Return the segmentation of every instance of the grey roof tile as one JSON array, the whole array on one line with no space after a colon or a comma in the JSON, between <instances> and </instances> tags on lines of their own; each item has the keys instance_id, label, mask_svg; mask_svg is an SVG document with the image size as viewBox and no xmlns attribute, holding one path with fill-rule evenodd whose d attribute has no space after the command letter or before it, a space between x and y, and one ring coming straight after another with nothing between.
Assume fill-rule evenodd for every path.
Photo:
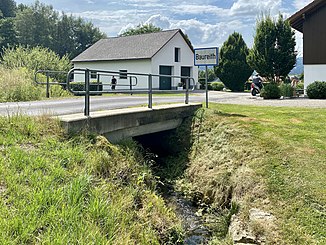
<instances>
[{"instance_id":1,"label":"grey roof tile","mask_svg":"<svg viewBox=\"0 0 326 245\"><path fill-rule=\"evenodd\" d=\"M149 59L153 57L169 40L181 30L178 29L176 30L172 30L164 31L153 33L137 35L104 39L100 40L72 60L73 62L92 61L102 61L119 60L142 59Z\"/></svg>"}]
</instances>

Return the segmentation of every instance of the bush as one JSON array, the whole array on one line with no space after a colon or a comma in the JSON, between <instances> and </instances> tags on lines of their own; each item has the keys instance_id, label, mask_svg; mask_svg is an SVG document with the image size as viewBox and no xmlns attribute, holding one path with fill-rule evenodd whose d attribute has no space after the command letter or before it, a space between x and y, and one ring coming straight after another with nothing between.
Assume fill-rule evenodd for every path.
<instances>
[{"instance_id":1,"label":"bush","mask_svg":"<svg viewBox=\"0 0 326 245\"><path fill-rule=\"evenodd\" d=\"M21 47L23 46L19 46L14 48L6 48L3 53L2 57L3 61L2 62L5 67L11 69L19 68L24 67L31 71L44 70L67 71L71 70L71 63L68 57L64 55L61 59L56 53L49 49L41 47L27 48Z\"/></svg>"},{"instance_id":2,"label":"bush","mask_svg":"<svg viewBox=\"0 0 326 245\"><path fill-rule=\"evenodd\" d=\"M224 84L221 82L212 82L211 85L212 90L217 91L222 91L224 88Z\"/></svg>"},{"instance_id":3,"label":"bush","mask_svg":"<svg viewBox=\"0 0 326 245\"><path fill-rule=\"evenodd\" d=\"M299 82L296 87L296 89L304 89L304 82Z\"/></svg>"},{"instance_id":4,"label":"bush","mask_svg":"<svg viewBox=\"0 0 326 245\"><path fill-rule=\"evenodd\" d=\"M83 82L71 82L70 85L72 90L77 92L75 95L83 95L82 93L78 93L79 90L80 91L85 91L85 83ZM103 90L103 86L102 83L98 84L97 81L90 81L90 91L101 91ZM98 93L96 94L92 94L95 95L102 95L102 93Z\"/></svg>"},{"instance_id":5,"label":"bush","mask_svg":"<svg viewBox=\"0 0 326 245\"><path fill-rule=\"evenodd\" d=\"M25 69L15 69L11 70L0 67L0 102L11 102L26 101L37 100L41 99L42 92L43 88L34 84L32 77L29 72Z\"/></svg>"},{"instance_id":6,"label":"bush","mask_svg":"<svg viewBox=\"0 0 326 245\"><path fill-rule=\"evenodd\" d=\"M307 90L307 94L310 99L326 99L326 82L322 81L316 81L313 83L308 85Z\"/></svg>"},{"instance_id":7,"label":"bush","mask_svg":"<svg viewBox=\"0 0 326 245\"><path fill-rule=\"evenodd\" d=\"M279 99L281 97L281 93L280 89L276 83L270 83L265 85L261 92L261 97L263 97L265 99Z\"/></svg>"},{"instance_id":8,"label":"bush","mask_svg":"<svg viewBox=\"0 0 326 245\"><path fill-rule=\"evenodd\" d=\"M289 84L282 84L280 87L280 92L281 96L287 97L291 97L293 96L294 88Z\"/></svg>"}]
</instances>

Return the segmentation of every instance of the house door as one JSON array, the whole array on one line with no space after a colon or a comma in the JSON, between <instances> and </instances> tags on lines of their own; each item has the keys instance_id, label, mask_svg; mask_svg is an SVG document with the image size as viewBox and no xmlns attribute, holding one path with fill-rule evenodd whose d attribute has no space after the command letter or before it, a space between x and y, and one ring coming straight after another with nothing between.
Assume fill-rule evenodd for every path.
<instances>
[{"instance_id":1,"label":"house door","mask_svg":"<svg viewBox=\"0 0 326 245\"><path fill-rule=\"evenodd\" d=\"M190 77L191 75L191 67L181 67L181 76L186 76ZM186 88L186 79L184 79L182 78L181 80L183 88Z\"/></svg>"},{"instance_id":2,"label":"house door","mask_svg":"<svg viewBox=\"0 0 326 245\"><path fill-rule=\"evenodd\" d=\"M166 77L160 76L159 83L159 89L162 90L171 90L171 77ZM170 66L159 66L159 74L162 75L172 75L172 67Z\"/></svg>"}]
</instances>

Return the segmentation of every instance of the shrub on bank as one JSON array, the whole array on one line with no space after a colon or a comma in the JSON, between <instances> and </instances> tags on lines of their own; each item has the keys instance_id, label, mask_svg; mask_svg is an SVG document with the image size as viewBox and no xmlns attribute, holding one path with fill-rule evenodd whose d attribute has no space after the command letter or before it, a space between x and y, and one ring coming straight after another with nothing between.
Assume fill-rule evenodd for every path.
<instances>
[{"instance_id":1,"label":"shrub on bank","mask_svg":"<svg viewBox=\"0 0 326 245\"><path fill-rule=\"evenodd\" d=\"M261 92L261 97L263 97L265 99L279 99L281 96L281 91L277 84L275 83L270 83L265 85Z\"/></svg>"},{"instance_id":2,"label":"shrub on bank","mask_svg":"<svg viewBox=\"0 0 326 245\"><path fill-rule=\"evenodd\" d=\"M13 69L11 70L0 67L0 102L11 102L26 101L37 100L41 99L42 93L42 87L38 86L34 84L31 76L27 69Z\"/></svg>"},{"instance_id":3,"label":"shrub on bank","mask_svg":"<svg viewBox=\"0 0 326 245\"><path fill-rule=\"evenodd\" d=\"M291 97L293 96L294 88L290 85L292 84L281 84L280 87L280 92L281 96L287 97Z\"/></svg>"},{"instance_id":4,"label":"shrub on bank","mask_svg":"<svg viewBox=\"0 0 326 245\"><path fill-rule=\"evenodd\" d=\"M212 82L211 85L212 90L217 91L222 91L224 88L224 84L221 82Z\"/></svg>"},{"instance_id":5,"label":"shrub on bank","mask_svg":"<svg viewBox=\"0 0 326 245\"><path fill-rule=\"evenodd\" d=\"M322 81L316 81L313 83L308 85L307 88L307 94L310 99L326 99L326 82Z\"/></svg>"}]
</instances>

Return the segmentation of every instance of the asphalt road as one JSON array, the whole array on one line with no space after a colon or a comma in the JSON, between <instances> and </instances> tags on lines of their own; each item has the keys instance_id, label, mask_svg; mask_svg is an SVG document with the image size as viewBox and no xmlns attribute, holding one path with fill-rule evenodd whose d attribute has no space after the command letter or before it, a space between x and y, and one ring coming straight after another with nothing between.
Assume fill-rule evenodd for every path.
<instances>
[{"instance_id":1,"label":"asphalt road","mask_svg":"<svg viewBox=\"0 0 326 245\"><path fill-rule=\"evenodd\" d=\"M15 114L38 115L46 114L51 115L61 115L77 113L83 113L84 107L84 97L75 97L67 99L50 99L42 101L20 102L0 103L0 115L6 116ZM249 94L251 93L239 93L221 92L209 91L209 102L216 103L264 106L278 106L301 107L326 108L326 100L312 100L305 98L284 99L276 100L264 100L259 97L254 97ZM90 111L96 111L131 107L138 106L147 106L148 100L148 96L130 95L118 95L114 96L97 96L91 97L91 106ZM170 96L166 95L162 96L154 95L153 100L153 104L176 103L182 103L186 100L184 96ZM205 102L205 92L198 92L192 93L189 98L189 102Z\"/></svg>"}]
</instances>

